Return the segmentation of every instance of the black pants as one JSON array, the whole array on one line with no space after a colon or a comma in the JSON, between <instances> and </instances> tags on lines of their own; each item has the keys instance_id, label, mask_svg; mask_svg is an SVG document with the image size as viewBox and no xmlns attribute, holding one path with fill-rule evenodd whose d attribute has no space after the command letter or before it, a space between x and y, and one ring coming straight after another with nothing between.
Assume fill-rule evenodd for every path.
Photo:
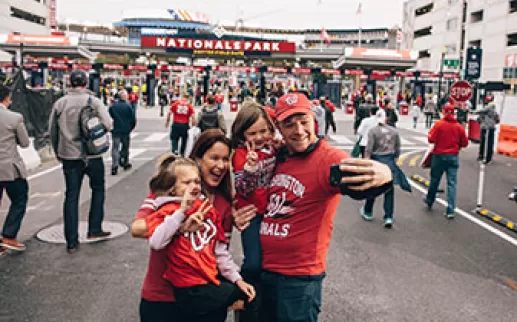
<instances>
[{"instance_id":1,"label":"black pants","mask_svg":"<svg viewBox=\"0 0 517 322\"><path fill-rule=\"evenodd\" d=\"M66 190L63 208L64 218L64 230L66 242L68 247L74 247L79 243L78 238L79 212L79 200L82 183L85 175L89 176L89 181L92 192L89 215L88 228L88 233L97 233L102 231L102 223L104 216L105 188L105 171L103 159L99 158L88 159L85 163L83 160L63 160L62 168L64 173Z\"/></svg>"},{"instance_id":2,"label":"black pants","mask_svg":"<svg viewBox=\"0 0 517 322\"><path fill-rule=\"evenodd\" d=\"M158 302L148 301L144 299L141 299L140 306L140 322L186 322L187 320L182 317L180 312L175 302Z\"/></svg>"},{"instance_id":3,"label":"black pants","mask_svg":"<svg viewBox=\"0 0 517 322\"><path fill-rule=\"evenodd\" d=\"M172 146L172 152L177 154L181 154L183 157L185 152L189 126L188 123L173 123L171 127L170 134L170 138ZM181 138L181 146L178 152L179 139Z\"/></svg>"},{"instance_id":4,"label":"black pants","mask_svg":"<svg viewBox=\"0 0 517 322\"><path fill-rule=\"evenodd\" d=\"M227 308L235 302L239 300L246 300L246 296L236 285L225 280L222 280L220 285L216 285L212 283L185 288L174 288L178 307L183 315L189 317L189 321L196 322L224 322L227 314ZM246 310L256 311L254 300L246 306ZM248 322L254 322L259 320L245 320Z\"/></svg>"},{"instance_id":5,"label":"black pants","mask_svg":"<svg viewBox=\"0 0 517 322\"><path fill-rule=\"evenodd\" d=\"M330 114L326 116L325 133L327 136L330 127L332 127L333 131L333 133L336 133L337 127L336 129L336 124L334 118L332 114Z\"/></svg>"},{"instance_id":6,"label":"black pants","mask_svg":"<svg viewBox=\"0 0 517 322\"><path fill-rule=\"evenodd\" d=\"M425 113L426 119L426 128L428 129L432 127L433 123L433 119L434 115L431 113Z\"/></svg>"},{"instance_id":7,"label":"black pants","mask_svg":"<svg viewBox=\"0 0 517 322\"><path fill-rule=\"evenodd\" d=\"M13 181L6 181L0 182L0 201L4 188L11 202L9 210L3 226L2 235L3 237L8 238L15 239L20 229L21 223L25 214L28 200L28 195L29 189L27 180L23 178L18 178Z\"/></svg>"},{"instance_id":8,"label":"black pants","mask_svg":"<svg viewBox=\"0 0 517 322\"><path fill-rule=\"evenodd\" d=\"M495 129L481 129L480 138L480 143L478 157L481 160L485 158L485 151L487 151L485 162L489 162L492 160L494 149L494 141ZM485 142L489 143L487 147L485 147ZM488 139L487 136L487 131L488 133Z\"/></svg>"},{"instance_id":9,"label":"black pants","mask_svg":"<svg viewBox=\"0 0 517 322\"><path fill-rule=\"evenodd\" d=\"M129 164L129 152L130 138L130 134L112 134L112 164L111 169L117 169L119 165L122 166Z\"/></svg>"}]
</instances>

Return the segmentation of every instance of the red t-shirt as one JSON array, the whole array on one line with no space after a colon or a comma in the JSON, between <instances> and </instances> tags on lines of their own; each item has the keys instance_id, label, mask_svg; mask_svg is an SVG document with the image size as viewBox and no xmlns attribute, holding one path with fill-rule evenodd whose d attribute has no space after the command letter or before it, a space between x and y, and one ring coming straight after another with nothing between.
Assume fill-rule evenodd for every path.
<instances>
[{"instance_id":1,"label":"red t-shirt","mask_svg":"<svg viewBox=\"0 0 517 322\"><path fill-rule=\"evenodd\" d=\"M171 282L174 287L189 287L211 283L219 286L217 262L214 251L217 240L226 244L224 233L222 226L222 218L213 207L205 215L203 228L199 232L177 234L173 237L169 245L165 248L167 253L167 266L163 276L167 280ZM154 230L164 221L165 217L172 215L180 207L180 203L173 202L165 205L146 219L149 231L149 236L153 234ZM199 208L204 200L198 199L194 203L190 210L185 214L186 218L195 213Z\"/></svg>"},{"instance_id":2,"label":"red t-shirt","mask_svg":"<svg viewBox=\"0 0 517 322\"><path fill-rule=\"evenodd\" d=\"M276 160L274 149L264 149L257 151L259 162L255 180L258 180L252 189L252 191L248 191L250 188L250 184L243 175L244 167L246 163L247 149L242 147L240 147L235 149L232 161L233 170L235 174L235 184L237 192L236 195L237 204L236 208L239 209L247 205L254 204L258 209L258 213L262 214L265 212L267 204L267 186L270 181L274 171ZM246 191L247 193L241 193Z\"/></svg>"},{"instance_id":3,"label":"red t-shirt","mask_svg":"<svg viewBox=\"0 0 517 322\"><path fill-rule=\"evenodd\" d=\"M325 102L325 106L330 109L331 112L334 113L336 108L335 109L335 105L329 100L326 100Z\"/></svg>"},{"instance_id":4,"label":"red t-shirt","mask_svg":"<svg viewBox=\"0 0 517 322\"><path fill-rule=\"evenodd\" d=\"M137 102L139 97L137 93L131 92L129 95L129 100L132 104L133 103Z\"/></svg>"},{"instance_id":5,"label":"red t-shirt","mask_svg":"<svg viewBox=\"0 0 517 322\"><path fill-rule=\"evenodd\" d=\"M275 173L269 185L269 203L261 227L260 233L263 256L263 268L269 271L291 276L304 275L317 275L323 273L326 268L326 257L331 239L333 219L341 198L340 189L329 185L330 166L348 157L347 152L331 147L326 140L320 140L316 148L306 156L298 156L290 157L286 161L277 163Z\"/></svg>"},{"instance_id":6,"label":"red t-shirt","mask_svg":"<svg viewBox=\"0 0 517 322\"><path fill-rule=\"evenodd\" d=\"M163 278L165 272L167 267L167 250L156 251L151 249L149 259L147 272L143 284L141 297L147 301L158 302L175 302L175 298L172 287L168 281ZM232 208L230 203L221 195L215 194L214 207L219 213L223 215L223 226L228 241L233 227ZM156 195L149 193L146 199L133 220L144 219L157 210L154 207L153 200L156 199Z\"/></svg>"},{"instance_id":7,"label":"red t-shirt","mask_svg":"<svg viewBox=\"0 0 517 322\"><path fill-rule=\"evenodd\" d=\"M196 112L191 104L184 100L179 100L171 105L171 109L170 110L171 112L174 116L174 123L188 124L190 117Z\"/></svg>"},{"instance_id":8,"label":"red t-shirt","mask_svg":"<svg viewBox=\"0 0 517 322\"><path fill-rule=\"evenodd\" d=\"M215 99L216 103L218 103L219 104L224 102L224 95L220 94L216 94L218 95L215 95Z\"/></svg>"}]
</instances>

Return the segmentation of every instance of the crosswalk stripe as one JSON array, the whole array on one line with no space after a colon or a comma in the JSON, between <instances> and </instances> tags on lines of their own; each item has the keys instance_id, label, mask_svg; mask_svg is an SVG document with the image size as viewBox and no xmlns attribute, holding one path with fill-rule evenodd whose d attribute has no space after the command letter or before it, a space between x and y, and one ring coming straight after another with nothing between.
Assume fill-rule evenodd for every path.
<instances>
[{"instance_id":1,"label":"crosswalk stripe","mask_svg":"<svg viewBox=\"0 0 517 322\"><path fill-rule=\"evenodd\" d=\"M339 144L353 144L355 143L354 139L350 139L349 137L342 135L330 135L329 138L334 141L338 143Z\"/></svg>"},{"instance_id":2,"label":"crosswalk stripe","mask_svg":"<svg viewBox=\"0 0 517 322\"><path fill-rule=\"evenodd\" d=\"M161 141L169 135L169 133L165 132L161 132L163 133L154 133L142 141L147 142L156 142Z\"/></svg>"},{"instance_id":3,"label":"crosswalk stripe","mask_svg":"<svg viewBox=\"0 0 517 322\"><path fill-rule=\"evenodd\" d=\"M130 138L133 139L139 135L139 133L132 132L130 135Z\"/></svg>"},{"instance_id":4,"label":"crosswalk stripe","mask_svg":"<svg viewBox=\"0 0 517 322\"><path fill-rule=\"evenodd\" d=\"M412 139L413 140L426 144L428 144L428 138L425 136L415 136L411 137Z\"/></svg>"},{"instance_id":5,"label":"crosswalk stripe","mask_svg":"<svg viewBox=\"0 0 517 322\"><path fill-rule=\"evenodd\" d=\"M402 146L415 145L417 144L413 142L401 137L400 139L401 143Z\"/></svg>"}]
</instances>

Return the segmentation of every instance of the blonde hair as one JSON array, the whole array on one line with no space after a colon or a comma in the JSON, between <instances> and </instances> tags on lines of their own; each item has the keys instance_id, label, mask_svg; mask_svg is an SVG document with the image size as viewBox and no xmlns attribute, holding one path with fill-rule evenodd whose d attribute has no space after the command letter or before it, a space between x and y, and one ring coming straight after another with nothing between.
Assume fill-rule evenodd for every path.
<instances>
[{"instance_id":1,"label":"blonde hair","mask_svg":"<svg viewBox=\"0 0 517 322\"><path fill-rule=\"evenodd\" d=\"M150 180L149 185L151 192L159 196L162 196L170 194L170 190L176 183L177 175L176 171L177 167L184 166L190 166L195 168L199 172L197 165L193 160L186 158L181 157L174 154L170 153L164 155L159 158L157 165L157 171Z\"/></svg>"}]
</instances>

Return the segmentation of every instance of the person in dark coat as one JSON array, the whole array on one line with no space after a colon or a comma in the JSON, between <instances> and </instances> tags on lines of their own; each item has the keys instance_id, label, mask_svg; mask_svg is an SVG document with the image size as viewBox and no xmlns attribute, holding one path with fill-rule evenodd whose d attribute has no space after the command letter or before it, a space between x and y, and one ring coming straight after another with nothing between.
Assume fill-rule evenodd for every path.
<instances>
[{"instance_id":1,"label":"person in dark coat","mask_svg":"<svg viewBox=\"0 0 517 322\"><path fill-rule=\"evenodd\" d=\"M130 134L136 125L136 119L134 111L128 100L128 95L127 91L123 90L119 92L119 100L109 107L109 113L115 123L112 132L112 160L111 175L117 175L119 165L123 167L124 170L129 170L132 166L129 162L129 156Z\"/></svg>"}]
</instances>

